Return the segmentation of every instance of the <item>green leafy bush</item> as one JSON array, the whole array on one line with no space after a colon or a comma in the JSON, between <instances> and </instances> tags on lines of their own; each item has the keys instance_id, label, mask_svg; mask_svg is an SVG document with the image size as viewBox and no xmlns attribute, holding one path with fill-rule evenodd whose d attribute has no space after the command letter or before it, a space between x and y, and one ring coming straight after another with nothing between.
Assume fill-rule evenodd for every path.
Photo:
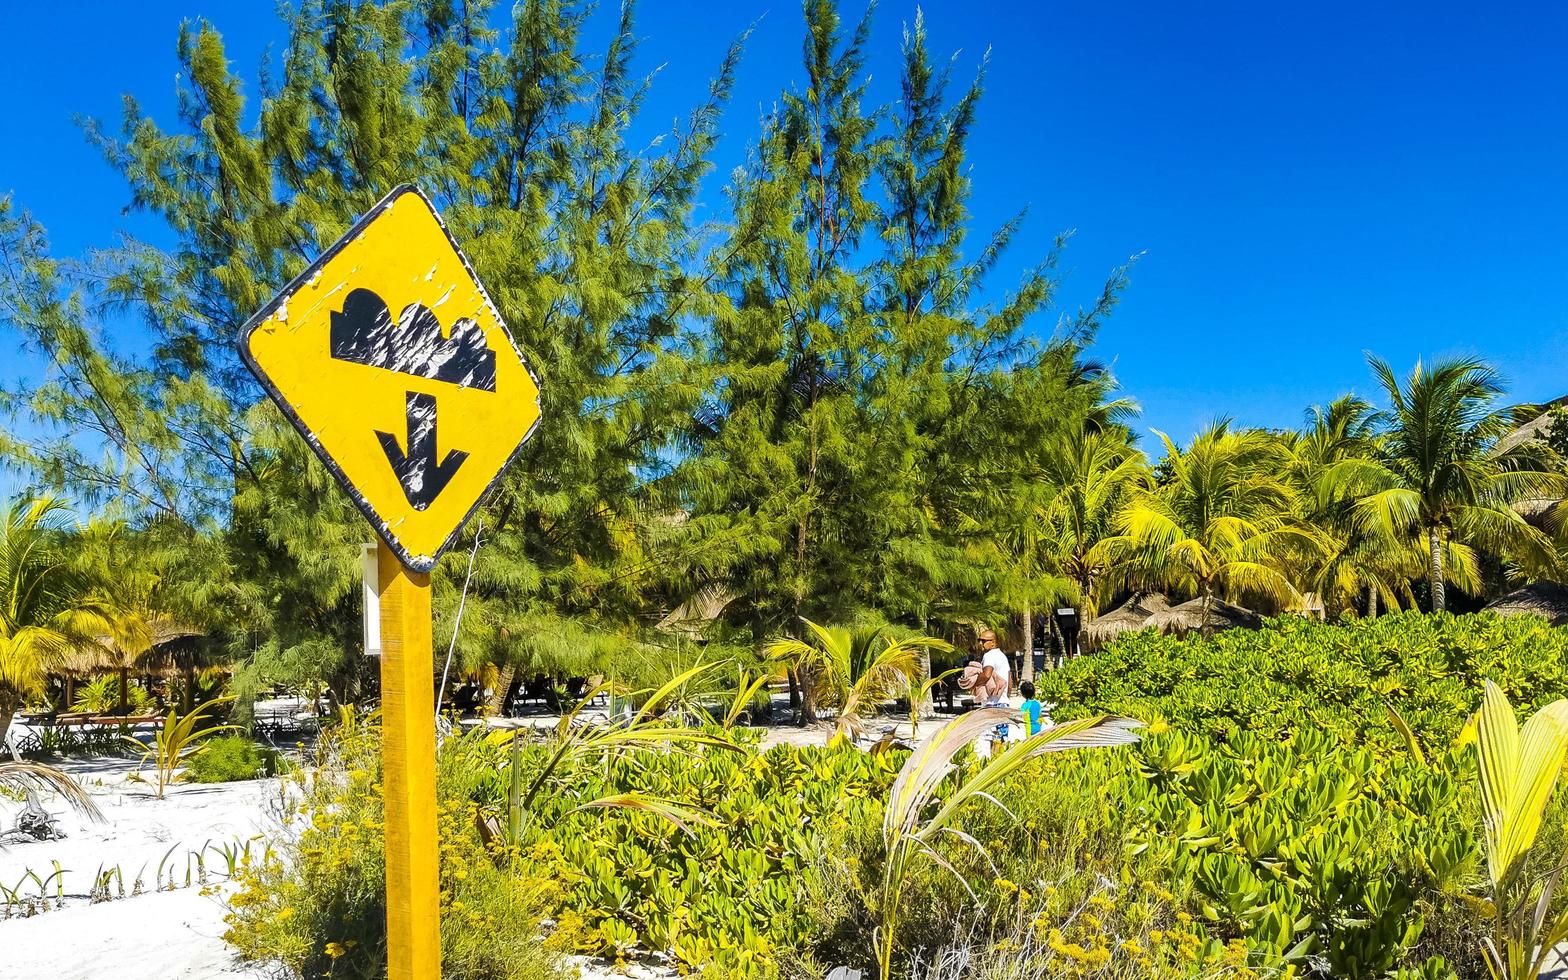
<instances>
[{"instance_id":1,"label":"green leafy bush","mask_svg":"<svg viewBox=\"0 0 1568 980\"><path fill-rule=\"evenodd\" d=\"M248 780L274 776L285 770L286 761L278 750L258 744L249 737L237 733L215 737L207 741L201 751L189 757L185 769L185 780L198 783L215 783Z\"/></svg>"},{"instance_id":2,"label":"green leafy bush","mask_svg":"<svg viewBox=\"0 0 1568 980\"><path fill-rule=\"evenodd\" d=\"M278 844L257 864L246 860L230 902L226 939L243 958L282 967L289 976L343 980L369 980L386 977L383 817L378 728L350 723L339 727L324 745L322 767L296 774L303 799L286 813ZM540 943L542 915L559 884L524 874L515 851L486 845L475 830L475 807L454 792L473 775L453 770L473 760L472 754L442 752L439 773L438 839L429 843L440 852L442 976L459 980L565 980L555 945Z\"/></svg>"},{"instance_id":3,"label":"green leafy bush","mask_svg":"<svg viewBox=\"0 0 1568 980\"><path fill-rule=\"evenodd\" d=\"M995 789L995 802L978 801L960 811L959 834L943 834L931 840L941 860L912 865L896 942L915 962L908 976L944 980L972 977L1117 978L1239 976L1235 968L1246 965L1253 977L1279 975L1285 966L1266 949L1251 949L1241 939L1229 944L1188 910L1188 896L1154 857L1128 847L1137 815L1120 800L1121 780L1138 772L1127 750L1101 750L1076 758L1064 756L1040 758ZM812 965L848 963L875 975L872 940L881 893L883 854L880 806L822 836L816 859L802 880L799 902L811 917L809 958L787 958L788 976L821 976ZM955 779L967 779L979 762L971 756L960 759Z\"/></svg>"},{"instance_id":4,"label":"green leafy bush","mask_svg":"<svg viewBox=\"0 0 1568 980\"><path fill-rule=\"evenodd\" d=\"M71 710L75 712L109 713L118 711L120 704L120 682L117 676L105 676L96 679L78 689ZM132 684L126 687L126 705L133 715L156 707L156 699L143 687Z\"/></svg>"},{"instance_id":5,"label":"green leafy bush","mask_svg":"<svg viewBox=\"0 0 1568 980\"><path fill-rule=\"evenodd\" d=\"M1279 740L1245 732L1218 746L1174 730L1149 737L1133 750L1141 772L1118 781L1112 792L1137 816L1130 842L1190 891L1193 910L1218 936L1239 938L1283 961L1301 964L1310 975L1373 978L1402 967L1416 969L1435 956L1480 970L1479 930L1484 923L1470 897L1480 868L1473 762L1464 751L1445 752L1426 762L1405 753L1345 745L1322 733L1300 732Z\"/></svg>"},{"instance_id":6,"label":"green leafy bush","mask_svg":"<svg viewBox=\"0 0 1568 980\"><path fill-rule=\"evenodd\" d=\"M1446 978L1482 971L1479 942L1484 920L1478 893L1473 775L1459 759L1446 757L1434 768L1406 756L1340 746L1316 734L1277 743L1246 734L1224 747L1168 730L1128 749L1041 760L995 794L1001 806L976 805L963 814L962 829L974 843L948 839L937 844L950 871L927 868L910 897L914 918L901 929L900 944L918 952L931 977L949 977L937 965L955 958L988 966L978 976L1069 977L1307 976L1380 978L1406 971L1409 977ZM810 933L817 961L857 963L873 923L864 912L878 901L879 838L873 824L825 839L818 864L807 877L802 902L816 917Z\"/></svg>"},{"instance_id":7,"label":"green leafy bush","mask_svg":"<svg viewBox=\"0 0 1568 980\"><path fill-rule=\"evenodd\" d=\"M1132 753L1139 773L1112 778L1108 792L1138 818L1129 830L1131 845L1165 869L1169 886L1190 892L1192 912L1218 937L1241 939L1310 975L1378 977L1403 970L1413 977L1484 973L1479 950L1487 909L1481 893L1474 755L1464 726L1479 703L1482 677L1494 678L1521 705L1545 704L1568 691L1568 630L1550 628L1542 619L1408 614L1328 626L1286 616L1259 630L1222 633L1204 640L1134 634L1039 680L1043 698L1057 701L1059 718L1106 710L1162 720ZM1563 807L1556 805L1551 825L1561 826ZM1408 737L1389 709L1409 726Z\"/></svg>"},{"instance_id":8,"label":"green leafy bush","mask_svg":"<svg viewBox=\"0 0 1568 980\"><path fill-rule=\"evenodd\" d=\"M1411 613L1326 625L1291 616L1271 620L1264 629L1224 631L1209 638L1180 639L1145 631L1124 636L1103 651L1077 660L1036 680L1041 700L1059 702L1058 718L1108 710L1149 720L1163 719L1183 731L1225 741L1246 730L1275 738L1297 732L1324 732L1345 743L1373 742L1392 749L1403 747L1403 739L1389 722L1386 705L1394 705L1421 739L1440 744L1452 740L1479 703L1482 678L1494 679L1521 711L1528 711L1568 694L1568 629L1553 628L1537 617L1502 618L1490 613L1461 616Z\"/></svg>"},{"instance_id":9,"label":"green leafy bush","mask_svg":"<svg viewBox=\"0 0 1568 980\"><path fill-rule=\"evenodd\" d=\"M19 750L25 756L33 758L60 758L128 754L129 748L119 727L65 727L43 726L34 729L19 741Z\"/></svg>"},{"instance_id":10,"label":"green leafy bush","mask_svg":"<svg viewBox=\"0 0 1568 980\"><path fill-rule=\"evenodd\" d=\"M536 874L563 881L561 917L579 950L617 956L634 949L669 951L689 966L725 970L736 976L769 975L782 951L808 948L813 941L811 916L800 900L799 879L818 854L822 833L846 828L854 820L877 817L902 755L871 756L851 748L775 748L769 751L681 753L647 750L624 754L581 774L569 793L552 794L522 840ZM576 809L582 801L636 792L704 812L710 819L682 827L648 812ZM523 763L531 767L540 748L532 746ZM741 745L753 739L738 731L729 735Z\"/></svg>"},{"instance_id":11,"label":"green leafy bush","mask_svg":"<svg viewBox=\"0 0 1568 980\"><path fill-rule=\"evenodd\" d=\"M1498 678L1520 705L1550 700L1563 684L1564 630L1485 617L1398 617L1341 627L1278 619L1267 630L1188 641L1136 636L1041 680L1065 718L1100 710L1158 719L1136 747L1037 759L988 798L968 804L906 886L897 945L914 956L910 980L968 978L1331 977L1442 980L1481 974L1480 945L1489 914L1481 867L1474 755L1463 734L1484 674ZM448 738L440 758L445 949L453 977L512 977L488 951L530 948L547 977L556 950L629 958L662 950L683 969L730 980L816 980L833 964L872 968L883 869L883 803L905 753L873 755L847 747L757 749L755 733L707 728L711 742L621 743L616 728L569 745L553 734L511 744L507 735ZM310 777L297 840L239 893L231 937L247 954L289 963L305 975L372 976L381 946L379 815L374 744L341 738L330 765ZM1560 853L1568 815L1560 800L1548 809L1542 852ZM517 786L541 785L519 816ZM1408 738L1385 708L1391 704L1410 722ZM960 754L954 780L978 762ZM959 961L985 973L943 973ZM536 949L546 917L549 948Z\"/></svg>"}]
</instances>

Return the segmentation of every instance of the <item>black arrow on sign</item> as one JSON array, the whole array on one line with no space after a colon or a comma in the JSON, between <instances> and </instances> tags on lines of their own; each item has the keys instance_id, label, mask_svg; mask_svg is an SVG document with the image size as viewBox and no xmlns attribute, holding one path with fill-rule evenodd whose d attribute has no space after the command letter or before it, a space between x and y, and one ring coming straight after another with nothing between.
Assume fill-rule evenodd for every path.
<instances>
[{"instance_id":1,"label":"black arrow on sign","mask_svg":"<svg viewBox=\"0 0 1568 980\"><path fill-rule=\"evenodd\" d=\"M424 511L444 489L469 455L464 451L450 450L441 462L436 461L436 398L432 395L408 391L406 398L407 453L402 449L393 433L375 430L382 448L397 475L407 500L417 510Z\"/></svg>"}]
</instances>

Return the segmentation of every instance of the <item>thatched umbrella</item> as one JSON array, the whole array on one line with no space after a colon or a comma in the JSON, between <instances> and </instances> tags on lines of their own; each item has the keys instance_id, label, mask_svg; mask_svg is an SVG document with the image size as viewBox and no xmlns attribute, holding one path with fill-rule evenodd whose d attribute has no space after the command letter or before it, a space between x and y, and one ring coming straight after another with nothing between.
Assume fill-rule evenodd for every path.
<instances>
[{"instance_id":1,"label":"thatched umbrella","mask_svg":"<svg viewBox=\"0 0 1568 980\"><path fill-rule=\"evenodd\" d=\"M204 636L204 632L158 615L148 623L148 645L140 653L125 649L112 637L104 636L76 645L53 665L53 672L62 675L66 681L65 699L69 708L76 680L116 672L119 677L121 709L126 709L130 671L167 677L185 671L188 683L194 663L194 643Z\"/></svg>"},{"instance_id":2,"label":"thatched umbrella","mask_svg":"<svg viewBox=\"0 0 1568 980\"><path fill-rule=\"evenodd\" d=\"M1101 648L1123 633L1150 627L1150 617L1170 609L1169 602L1163 594L1152 592L1139 592L1134 594L1117 609L1097 617L1085 626L1079 635L1086 650L1093 650Z\"/></svg>"},{"instance_id":3,"label":"thatched umbrella","mask_svg":"<svg viewBox=\"0 0 1568 980\"><path fill-rule=\"evenodd\" d=\"M1535 582L1505 595L1489 604L1486 609L1504 616L1535 615L1543 617L1553 626L1568 624L1568 586L1549 582Z\"/></svg>"},{"instance_id":4,"label":"thatched umbrella","mask_svg":"<svg viewBox=\"0 0 1568 980\"><path fill-rule=\"evenodd\" d=\"M190 712L195 706L195 688L197 672L213 665L218 652L209 641L207 633L191 627L164 621L155 621L152 647L136 661L138 670L165 678L179 676L183 680L181 711Z\"/></svg>"},{"instance_id":5,"label":"thatched umbrella","mask_svg":"<svg viewBox=\"0 0 1568 980\"><path fill-rule=\"evenodd\" d=\"M151 642L146 652L136 658L137 669L142 672L170 676L185 668L192 660L206 634L203 630L160 619L153 622Z\"/></svg>"},{"instance_id":6,"label":"thatched umbrella","mask_svg":"<svg viewBox=\"0 0 1568 980\"><path fill-rule=\"evenodd\" d=\"M1240 627L1247 628L1257 628L1262 622L1260 615L1240 606L1215 598L1205 600L1200 597L1170 608L1149 618L1148 624L1167 634L1184 634L1196 631L1213 631Z\"/></svg>"}]
</instances>

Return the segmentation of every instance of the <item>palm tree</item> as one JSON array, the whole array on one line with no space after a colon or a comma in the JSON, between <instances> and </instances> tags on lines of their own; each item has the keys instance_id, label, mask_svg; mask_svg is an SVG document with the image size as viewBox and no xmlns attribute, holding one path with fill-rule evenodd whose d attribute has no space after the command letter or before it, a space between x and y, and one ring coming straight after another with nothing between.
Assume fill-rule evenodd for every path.
<instances>
[{"instance_id":1,"label":"palm tree","mask_svg":"<svg viewBox=\"0 0 1568 980\"><path fill-rule=\"evenodd\" d=\"M1303 583L1321 598L1330 619L1365 595L1368 615L1375 616L1380 602L1390 608L1414 603L1409 581L1422 574L1423 561L1419 552L1407 543L1367 528L1355 515L1357 500L1369 489L1354 475L1364 462L1376 457L1380 441L1375 407L1355 395L1346 395L1325 406L1309 408L1304 429L1288 438L1292 455L1292 471L1300 484L1304 519L1319 532L1323 549L1302 558Z\"/></svg>"},{"instance_id":2,"label":"palm tree","mask_svg":"<svg viewBox=\"0 0 1568 980\"><path fill-rule=\"evenodd\" d=\"M93 594L91 581L71 563L60 544L66 530L60 504L51 497L17 501L0 513L0 744L16 711L42 692L52 664L74 647L96 643L99 636L112 632L115 618L111 607Z\"/></svg>"},{"instance_id":3,"label":"palm tree","mask_svg":"<svg viewBox=\"0 0 1568 980\"><path fill-rule=\"evenodd\" d=\"M1133 447L1121 432L1105 432L1058 440L1046 448L1043 458L1044 477L1059 489L1040 514L1047 531L1046 546L1055 568L1075 585L1083 620L1094 619L1115 580L1113 572L1125 558L1116 542L1117 517L1134 492L1147 487L1150 475L1144 456Z\"/></svg>"},{"instance_id":4,"label":"palm tree","mask_svg":"<svg viewBox=\"0 0 1568 980\"><path fill-rule=\"evenodd\" d=\"M1119 516L1120 544L1132 548L1148 579L1165 587L1190 592L1203 599L1207 631L1207 607L1218 592L1230 599L1245 595L1261 596L1283 605L1300 598L1286 571L1289 558L1321 549L1319 535L1297 518L1298 493L1288 476L1289 454L1282 439L1260 430L1232 430L1228 420L1221 420L1196 436L1185 452L1156 429L1167 450L1157 487L1135 494Z\"/></svg>"},{"instance_id":5,"label":"palm tree","mask_svg":"<svg viewBox=\"0 0 1568 980\"><path fill-rule=\"evenodd\" d=\"M1327 407L1314 405L1306 412L1304 429L1292 439L1293 452L1298 464L1312 468L1325 468L1345 459L1371 457L1377 449L1379 439L1376 408L1364 399L1352 394L1347 394L1329 403Z\"/></svg>"},{"instance_id":6,"label":"palm tree","mask_svg":"<svg viewBox=\"0 0 1568 980\"><path fill-rule=\"evenodd\" d=\"M1511 505L1518 500L1563 495L1568 482L1551 468L1551 450L1529 442L1499 449L1498 440L1517 426L1515 413L1497 404L1505 390L1498 372L1481 360L1459 358L1440 361L1427 368L1419 362L1402 382L1387 363L1369 354L1368 361L1390 404L1378 417L1384 432L1376 459L1341 467L1341 480L1359 480L1370 489L1357 503L1357 514L1368 528L1404 541L1418 540L1425 548L1433 611L1446 609L1446 584L1459 576L1472 582L1478 578L1474 548L1479 547L1511 558L1527 568L1541 573L1554 567L1555 555L1549 536L1529 524Z\"/></svg>"},{"instance_id":7,"label":"palm tree","mask_svg":"<svg viewBox=\"0 0 1568 980\"><path fill-rule=\"evenodd\" d=\"M1115 579L1110 573L1123 562L1124 550L1116 546L1116 516L1133 489L1147 481L1148 469L1142 455L1130 444L1125 427L1092 425L1082 432L1060 434L1046 443L1020 493L1013 494L1005 506L1006 517L997 522L1004 530L993 536L991 544L1001 552L1001 567L1007 570L996 592L1005 610L1019 613L1023 628L1021 638L1025 651L1033 650L1033 609L1053 607L1063 601L1078 605L1085 620L1093 618ZM1033 680L1033 657L1025 653L1021 680Z\"/></svg>"},{"instance_id":8,"label":"palm tree","mask_svg":"<svg viewBox=\"0 0 1568 980\"><path fill-rule=\"evenodd\" d=\"M87 645L102 669L113 671L118 675L118 714L125 715L130 713L130 672L148 666L159 639L191 634L177 623L167 611L168 598L159 573L133 553L138 544L123 521L93 518L79 528L73 539L73 565L88 582L107 615L106 630ZM187 698L195 665L192 661L187 672Z\"/></svg>"},{"instance_id":9,"label":"palm tree","mask_svg":"<svg viewBox=\"0 0 1568 980\"><path fill-rule=\"evenodd\" d=\"M1022 627L1020 639L1024 653L1021 680L1033 680L1033 609L1048 608L1074 597L1074 584L1062 575L1052 547L1055 536L1047 518L1047 510L1058 489L1042 471L1015 499L1010 510L1013 516L999 521L1002 530L988 537L987 547L997 553L999 574L992 593L997 609L982 611L970 618L980 621L996 621L1017 614Z\"/></svg>"},{"instance_id":10,"label":"palm tree","mask_svg":"<svg viewBox=\"0 0 1568 980\"><path fill-rule=\"evenodd\" d=\"M920 636L897 640L888 635L888 627L825 627L802 618L812 638L808 641L783 636L768 645L765 652L771 659L789 664L813 690L811 697L803 699L808 704L833 705L838 711L833 739L858 739L863 727L862 715L871 713L881 703L909 691L919 674L924 651L951 652L951 645L936 637Z\"/></svg>"}]
</instances>

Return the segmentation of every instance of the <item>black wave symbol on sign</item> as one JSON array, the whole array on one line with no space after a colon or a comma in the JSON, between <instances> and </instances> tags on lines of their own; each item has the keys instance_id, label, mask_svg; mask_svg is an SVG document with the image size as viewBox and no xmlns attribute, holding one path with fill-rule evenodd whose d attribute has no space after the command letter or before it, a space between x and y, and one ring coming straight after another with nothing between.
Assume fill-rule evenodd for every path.
<instances>
[{"instance_id":1,"label":"black wave symbol on sign","mask_svg":"<svg viewBox=\"0 0 1568 980\"><path fill-rule=\"evenodd\" d=\"M453 325L449 337L443 337L440 323L433 311L419 303L407 305L394 325L387 304L373 291L360 287L348 293L341 311L330 313L330 345L332 358L494 392L496 388L496 355L488 346L482 328L471 318L459 318Z\"/></svg>"}]
</instances>

